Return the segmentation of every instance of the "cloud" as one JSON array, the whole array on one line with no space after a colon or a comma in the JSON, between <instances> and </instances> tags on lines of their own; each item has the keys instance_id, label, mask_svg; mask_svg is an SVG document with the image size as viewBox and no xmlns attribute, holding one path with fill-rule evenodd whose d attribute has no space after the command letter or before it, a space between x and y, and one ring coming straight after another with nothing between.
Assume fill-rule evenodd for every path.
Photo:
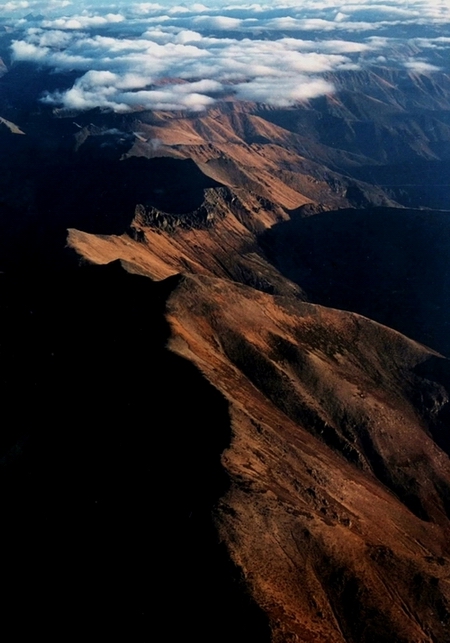
<instances>
[{"instance_id":1,"label":"cloud","mask_svg":"<svg viewBox=\"0 0 450 643\"><path fill-rule=\"evenodd\" d=\"M164 10L163 5L156 3L138 3L131 6L131 13L138 15L147 15L153 13L159 13Z\"/></svg>"},{"instance_id":2,"label":"cloud","mask_svg":"<svg viewBox=\"0 0 450 643\"><path fill-rule=\"evenodd\" d=\"M280 80L276 77L264 77L256 78L250 82L238 84L235 89L238 98L248 101L260 102L283 107L288 106L300 101L304 101L322 95L331 93L335 90L333 84L321 78L310 78L306 76L299 75L295 77L291 76L284 76L282 80L283 92L280 93Z\"/></svg>"},{"instance_id":3,"label":"cloud","mask_svg":"<svg viewBox=\"0 0 450 643\"><path fill-rule=\"evenodd\" d=\"M223 16L205 16L201 15L203 16L198 16L192 19L192 21L195 25L200 26L207 27L220 30L237 29L241 26L243 21L240 19L231 17Z\"/></svg>"},{"instance_id":4,"label":"cloud","mask_svg":"<svg viewBox=\"0 0 450 643\"><path fill-rule=\"evenodd\" d=\"M182 30L176 35L175 39L177 43L185 44L197 41L198 42L202 40L201 33L190 30Z\"/></svg>"},{"instance_id":5,"label":"cloud","mask_svg":"<svg viewBox=\"0 0 450 643\"><path fill-rule=\"evenodd\" d=\"M374 29L374 24L369 22L356 22L328 20L323 18L296 18L289 16L287 17L275 18L267 23L267 28L277 31L281 30L302 31L313 31L326 32L339 30L356 31L368 31Z\"/></svg>"},{"instance_id":6,"label":"cloud","mask_svg":"<svg viewBox=\"0 0 450 643\"><path fill-rule=\"evenodd\" d=\"M221 84L212 80L204 80L188 83L174 83L155 88L145 89L148 85L142 77L129 74L122 76L109 72L90 71L77 80L72 88L62 94L57 93L49 93L44 96L43 101L48 104L57 105L63 104L67 109L84 110L96 107L110 108L117 112L125 112L145 109L202 111L206 107L213 104L214 99L207 95L222 90Z\"/></svg>"},{"instance_id":7,"label":"cloud","mask_svg":"<svg viewBox=\"0 0 450 643\"><path fill-rule=\"evenodd\" d=\"M41 30L33 29L29 29L29 42L31 41L34 33L37 37L35 43L36 45L38 43L40 48L45 48L48 52L48 48L61 49L68 47L72 37L69 33L62 31L54 30L43 32ZM17 42L23 42L22 40Z\"/></svg>"},{"instance_id":8,"label":"cloud","mask_svg":"<svg viewBox=\"0 0 450 643\"><path fill-rule=\"evenodd\" d=\"M61 71L74 70L80 73L72 87L64 91L47 92L41 99L48 104L74 109L106 108L121 112L143 109L203 110L224 96L276 105L289 105L334 91L329 74L376 64L396 65L418 73L432 73L442 67L446 51L450 50L450 2L438 0L275 0L271 3L227 4L217 0L180 4L173 0L162 2L136 2L121 0L79 0L71 5L69 0L11 0L0 10L14 28L15 37L11 45L13 59L34 62Z\"/></svg>"},{"instance_id":9,"label":"cloud","mask_svg":"<svg viewBox=\"0 0 450 643\"><path fill-rule=\"evenodd\" d=\"M8 2L4 5L3 10L6 13L14 12L19 10L21 9L25 9L29 7L29 2L26 0L15 0Z\"/></svg>"},{"instance_id":10,"label":"cloud","mask_svg":"<svg viewBox=\"0 0 450 643\"><path fill-rule=\"evenodd\" d=\"M344 14L361 13L369 13L380 15L388 14L390 17L410 19L421 15L420 9L413 6L414 2L404 7L398 6L398 4L383 4L374 2L368 3L363 2L359 4L342 5L341 10Z\"/></svg>"},{"instance_id":11,"label":"cloud","mask_svg":"<svg viewBox=\"0 0 450 643\"><path fill-rule=\"evenodd\" d=\"M432 48L431 49L450 49L450 36L448 37L424 38L415 38L410 40L410 43L419 47L422 49Z\"/></svg>"},{"instance_id":12,"label":"cloud","mask_svg":"<svg viewBox=\"0 0 450 643\"><path fill-rule=\"evenodd\" d=\"M42 25L43 28L76 30L78 29L96 28L112 24L116 24L124 21L125 17L120 14L115 14L109 13L104 16L94 15L79 16L71 18L58 18L54 20L43 20Z\"/></svg>"},{"instance_id":13,"label":"cloud","mask_svg":"<svg viewBox=\"0 0 450 643\"><path fill-rule=\"evenodd\" d=\"M403 64L408 69L414 72L421 73L425 73L441 71L439 67L431 64L424 61L416 60L411 60Z\"/></svg>"}]
</instances>

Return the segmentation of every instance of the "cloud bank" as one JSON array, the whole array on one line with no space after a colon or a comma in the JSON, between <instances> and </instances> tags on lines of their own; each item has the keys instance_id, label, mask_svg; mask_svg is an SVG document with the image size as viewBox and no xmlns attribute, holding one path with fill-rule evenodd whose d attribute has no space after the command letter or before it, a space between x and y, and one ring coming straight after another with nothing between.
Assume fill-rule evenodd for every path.
<instances>
[{"instance_id":1,"label":"cloud bank","mask_svg":"<svg viewBox=\"0 0 450 643\"><path fill-rule=\"evenodd\" d=\"M336 0L283 0L265 4L226 5L212 1L182 5L175 2L127 2L51 0L10 0L0 10L0 20L13 35L11 53L13 61L28 61L60 71L76 71L79 75L70 89L45 93L41 98L45 103L69 109L82 110L101 107L120 112L149 109L202 111L224 97L286 106L334 91L328 73L362 68L380 60L392 61L415 73L434 73L440 70L450 49L450 3L446 0L386 0L378 2L362 0L347 3ZM392 49L405 52L391 56Z\"/></svg>"}]
</instances>

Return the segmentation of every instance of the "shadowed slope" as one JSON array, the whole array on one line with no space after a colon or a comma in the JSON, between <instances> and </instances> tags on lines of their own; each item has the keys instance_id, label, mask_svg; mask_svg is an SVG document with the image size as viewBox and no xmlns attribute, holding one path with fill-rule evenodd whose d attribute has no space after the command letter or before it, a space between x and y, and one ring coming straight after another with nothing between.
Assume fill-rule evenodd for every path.
<instances>
[{"instance_id":1,"label":"shadowed slope","mask_svg":"<svg viewBox=\"0 0 450 643\"><path fill-rule=\"evenodd\" d=\"M298 283L311 300L323 304L360 313L394 328L450 356L450 253L450 212L416 211L393 209L373 209L369 210L345 210L318 214L308 218L294 217L291 221L275 226L262 236L262 243L274 264L290 279Z\"/></svg>"},{"instance_id":2,"label":"shadowed slope","mask_svg":"<svg viewBox=\"0 0 450 643\"><path fill-rule=\"evenodd\" d=\"M130 145L129 140L109 133L105 127L89 138L77 152L74 148L73 124L55 119L48 128L47 137L42 140L42 131L34 129L22 136L15 135L5 127L0 130L0 164L5 170L0 176L0 241L1 269L12 267L23 270L24 266L61 265L66 259L63 252L67 227L77 227L96 234L121 234L131 223L137 203L175 213L190 211L201 206L205 189L219 186L218 182L202 173L192 160L131 158L121 161L121 155Z\"/></svg>"},{"instance_id":3,"label":"shadowed slope","mask_svg":"<svg viewBox=\"0 0 450 643\"><path fill-rule=\"evenodd\" d=\"M163 316L165 300L177 280L156 285L147 279L129 275L118 265L64 273L64 290L60 279L48 274L36 274L34 279L0 275L0 296L2 405L4 416L0 456L3 532L3 581L8 593L5 615L18 631L31 625L44 629L49 640L59 640L75 633L147 641L154 629L155 614L175 605L177 617L170 627L173 637L194 636L198 641L247 641L250 632L256 632L259 640L269 640L264 618L247 593L236 570L219 544L211 520L212 507L229 486L219 456L231 440L227 404L190 363L166 351L168 328Z\"/></svg>"}]
</instances>

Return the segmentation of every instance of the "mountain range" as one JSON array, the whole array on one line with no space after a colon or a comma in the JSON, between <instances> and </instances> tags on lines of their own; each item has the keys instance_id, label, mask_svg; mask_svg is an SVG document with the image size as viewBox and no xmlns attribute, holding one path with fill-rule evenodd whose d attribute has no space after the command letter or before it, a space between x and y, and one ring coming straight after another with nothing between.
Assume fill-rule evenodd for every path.
<instances>
[{"instance_id":1,"label":"mountain range","mask_svg":"<svg viewBox=\"0 0 450 643\"><path fill-rule=\"evenodd\" d=\"M203 112L137 110L121 114L98 108L84 112L52 107L38 100L44 88L71 86L75 73L50 72L25 62L0 65L0 250L1 364L5 429L0 443L10 610L19 629L24 621L43 624L50 638L86 632L144 642L161 624L160 613L172 616L162 627L169 640L347 643L442 643L450 638L450 348L448 328L450 311L450 76L383 66L325 74L338 91L294 106L278 107L226 97Z\"/></svg>"}]
</instances>

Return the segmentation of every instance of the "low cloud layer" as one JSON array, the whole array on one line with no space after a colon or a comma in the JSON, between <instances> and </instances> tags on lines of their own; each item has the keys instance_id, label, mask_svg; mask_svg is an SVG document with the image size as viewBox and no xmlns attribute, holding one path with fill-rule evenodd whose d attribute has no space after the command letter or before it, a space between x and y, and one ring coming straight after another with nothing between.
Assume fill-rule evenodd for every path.
<instances>
[{"instance_id":1,"label":"low cloud layer","mask_svg":"<svg viewBox=\"0 0 450 643\"><path fill-rule=\"evenodd\" d=\"M396 65L417 73L436 73L450 50L450 3L446 0L402 0L378 2L362 0L347 3L336 0L286 0L269 4L227 5L213 1L180 5L175 2L110 3L106 1L32 0L10 0L0 11L0 18L14 37L11 46L12 60L31 61L59 71L78 71L79 76L70 89L45 93L41 98L46 104L79 110L102 107L122 112L144 109L187 110L201 111L225 96L283 106L333 92L333 86L328 73L360 68L384 60L389 61L391 49L404 50L405 54L392 57Z\"/></svg>"}]
</instances>

